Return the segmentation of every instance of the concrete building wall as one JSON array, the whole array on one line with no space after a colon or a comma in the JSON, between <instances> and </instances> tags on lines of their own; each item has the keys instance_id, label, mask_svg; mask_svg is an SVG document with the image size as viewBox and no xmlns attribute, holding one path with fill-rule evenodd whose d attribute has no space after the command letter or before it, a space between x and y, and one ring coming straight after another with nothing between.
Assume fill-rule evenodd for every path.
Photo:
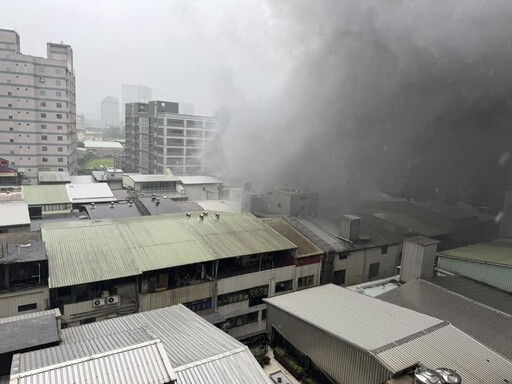
<instances>
[{"instance_id":1,"label":"concrete building wall","mask_svg":"<svg viewBox=\"0 0 512 384\"><path fill-rule=\"evenodd\" d=\"M190 201L207 200L218 200L219 196L218 189L220 184L190 184L185 186L185 193Z\"/></svg>"},{"instance_id":2,"label":"concrete building wall","mask_svg":"<svg viewBox=\"0 0 512 384\"><path fill-rule=\"evenodd\" d=\"M420 278L429 278L433 277L437 246L437 244L426 246L405 240L402 260L400 272L400 280L406 282Z\"/></svg>"},{"instance_id":3,"label":"concrete building wall","mask_svg":"<svg viewBox=\"0 0 512 384\"><path fill-rule=\"evenodd\" d=\"M267 303L267 332L275 340L275 332L278 332L303 353L308 355L321 369L339 383L362 384L378 384L386 382L391 376L388 371L384 368L369 354L341 341L313 326Z\"/></svg>"},{"instance_id":4,"label":"concrete building wall","mask_svg":"<svg viewBox=\"0 0 512 384\"><path fill-rule=\"evenodd\" d=\"M26 175L35 185L38 170L65 171L75 174L77 166L76 151L77 134L76 128L75 81L73 69L73 52L69 45L47 43L48 59L22 54L19 50L19 37L15 31L0 30L0 94L0 157L6 158L14 165L26 169Z\"/></svg>"},{"instance_id":5,"label":"concrete building wall","mask_svg":"<svg viewBox=\"0 0 512 384\"><path fill-rule=\"evenodd\" d=\"M213 297L215 285L210 281L209 283L196 284L184 287L176 288L160 292L157 292L140 295L140 311L146 311L165 307L182 303L186 303Z\"/></svg>"},{"instance_id":6,"label":"concrete building wall","mask_svg":"<svg viewBox=\"0 0 512 384\"><path fill-rule=\"evenodd\" d=\"M0 317L6 317L33 312L43 311L49 309L49 291L48 287L42 287L40 288L30 289L1 293L0 296ZM37 305L35 309L23 310L22 306L34 305L33 304Z\"/></svg>"}]
</instances>

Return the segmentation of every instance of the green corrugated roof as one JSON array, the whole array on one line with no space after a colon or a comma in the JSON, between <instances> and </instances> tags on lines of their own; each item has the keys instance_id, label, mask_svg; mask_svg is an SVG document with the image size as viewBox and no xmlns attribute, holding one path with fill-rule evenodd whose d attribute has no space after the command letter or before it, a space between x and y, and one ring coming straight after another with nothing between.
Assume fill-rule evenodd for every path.
<instances>
[{"instance_id":1,"label":"green corrugated roof","mask_svg":"<svg viewBox=\"0 0 512 384\"><path fill-rule=\"evenodd\" d=\"M438 253L438 255L443 256L458 258L505 265L512 266L512 239L501 238L493 241L474 244L458 248L448 250Z\"/></svg>"},{"instance_id":2,"label":"green corrugated roof","mask_svg":"<svg viewBox=\"0 0 512 384\"><path fill-rule=\"evenodd\" d=\"M28 205L35 205L58 204L70 203L70 201L66 188L64 184L60 184L58 185L31 185L22 187L22 191L24 200L26 201Z\"/></svg>"},{"instance_id":3,"label":"green corrugated roof","mask_svg":"<svg viewBox=\"0 0 512 384\"><path fill-rule=\"evenodd\" d=\"M223 258L297 248L294 244L250 214L222 214L219 221L210 215L201 222L197 216L187 219L183 213L178 214L114 219L99 221L50 223L41 225L42 237L47 247L49 270L49 282L50 288L81 284L127 276L138 275L142 272L208 261Z\"/></svg>"}]
</instances>

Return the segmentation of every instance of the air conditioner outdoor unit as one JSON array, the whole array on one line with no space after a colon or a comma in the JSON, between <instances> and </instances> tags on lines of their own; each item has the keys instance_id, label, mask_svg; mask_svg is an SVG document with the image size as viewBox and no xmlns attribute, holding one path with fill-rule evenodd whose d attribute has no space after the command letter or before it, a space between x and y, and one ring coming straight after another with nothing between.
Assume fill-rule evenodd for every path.
<instances>
[{"instance_id":1,"label":"air conditioner outdoor unit","mask_svg":"<svg viewBox=\"0 0 512 384\"><path fill-rule=\"evenodd\" d=\"M106 302L106 303L110 305L119 303L119 297L118 295L115 295L107 297Z\"/></svg>"},{"instance_id":2,"label":"air conditioner outdoor unit","mask_svg":"<svg viewBox=\"0 0 512 384\"><path fill-rule=\"evenodd\" d=\"M103 298L97 298L92 301L92 306L95 307L99 307L105 305L105 299Z\"/></svg>"}]
</instances>

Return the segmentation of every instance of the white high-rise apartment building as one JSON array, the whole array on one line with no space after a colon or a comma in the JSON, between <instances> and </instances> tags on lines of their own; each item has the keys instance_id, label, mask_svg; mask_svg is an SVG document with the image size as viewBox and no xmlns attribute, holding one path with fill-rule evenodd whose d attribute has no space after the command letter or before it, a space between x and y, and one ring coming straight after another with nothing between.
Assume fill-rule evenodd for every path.
<instances>
[{"instance_id":1,"label":"white high-rise apartment building","mask_svg":"<svg viewBox=\"0 0 512 384\"><path fill-rule=\"evenodd\" d=\"M37 184L37 171L66 171L75 175L77 167L76 148L77 144L75 90L75 79L73 65L73 52L70 45L47 43L47 58L25 55L20 52L20 37L16 31L0 29L0 157L10 160L11 164L23 169L32 184Z\"/></svg>"},{"instance_id":2,"label":"white high-rise apartment building","mask_svg":"<svg viewBox=\"0 0 512 384\"><path fill-rule=\"evenodd\" d=\"M122 115L123 119L125 115L125 104L130 103L138 103L136 102L144 103L148 103L152 98L152 92L151 88L143 85L131 84L122 84L122 105L121 107L122 111Z\"/></svg>"}]
</instances>

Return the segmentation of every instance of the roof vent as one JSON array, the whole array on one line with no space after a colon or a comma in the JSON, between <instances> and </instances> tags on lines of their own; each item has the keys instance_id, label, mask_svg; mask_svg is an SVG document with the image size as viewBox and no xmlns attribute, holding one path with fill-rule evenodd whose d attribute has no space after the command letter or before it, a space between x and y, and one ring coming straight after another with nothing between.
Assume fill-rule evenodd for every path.
<instances>
[{"instance_id":1,"label":"roof vent","mask_svg":"<svg viewBox=\"0 0 512 384\"><path fill-rule=\"evenodd\" d=\"M151 196L152 201L155 201L156 197L156 194L152 194L152 198Z\"/></svg>"},{"instance_id":2,"label":"roof vent","mask_svg":"<svg viewBox=\"0 0 512 384\"><path fill-rule=\"evenodd\" d=\"M444 382L441 376L435 371L429 368L422 368L424 367L417 369L414 374L415 378L415 383L420 384L444 384Z\"/></svg>"},{"instance_id":3,"label":"roof vent","mask_svg":"<svg viewBox=\"0 0 512 384\"><path fill-rule=\"evenodd\" d=\"M95 203L91 203L91 209L95 209Z\"/></svg>"},{"instance_id":4,"label":"roof vent","mask_svg":"<svg viewBox=\"0 0 512 384\"><path fill-rule=\"evenodd\" d=\"M115 204L114 202L110 202L110 208L114 208Z\"/></svg>"},{"instance_id":5,"label":"roof vent","mask_svg":"<svg viewBox=\"0 0 512 384\"><path fill-rule=\"evenodd\" d=\"M448 368L438 368L434 370L442 377L444 383L449 384L458 384L462 383L462 381L461 377L455 370Z\"/></svg>"},{"instance_id":6,"label":"roof vent","mask_svg":"<svg viewBox=\"0 0 512 384\"><path fill-rule=\"evenodd\" d=\"M203 211L203 214L206 218L208 216L208 212L207 211Z\"/></svg>"},{"instance_id":7,"label":"roof vent","mask_svg":"<svg viewBox=\"0 0 512 384\"><path fill-rule=\"evenodd\" d=\"M200 221L203 221L204 219L204 214L200 214L199 217Z\"/></svg>"},{"instance_id":8,"label":"roof vent","mask_svg":"<svg viewBox=\"0 0 512 384\"><path fill-rule=\"evenodd\" d=\"M128 205L130 206L128 207L132 207L133 205L133 201L130 200Z\"/></svg>"},{"instance_id":9,"label":"roof vent","mask_svg":"<svg viewBox=\"0 0 512 384\"><path fill-rule=\"evenodd\" d=\"M220 213L215 213L215 217L217 220L220 219Z\"/></svg>"},{"instance_id":10,"label":"roof vent","mask_svg":"<svg viewBox=\"0 0 512 384\"><path fill-rule=\"evenodd\" d=\"M159 199L155 199L155 204L157 207L160 203L160 200Z\"/></svg>"},{"instance_id":11,"label":"roof vent","mask_svg":"<svg viewBox=\"0 0 512 384\"><path fill-rule=\"evenodd\" d=\"M187 212L186 215L187 218L190 218L191 216L191 214Z\"/></svg>"}]
</instances>

